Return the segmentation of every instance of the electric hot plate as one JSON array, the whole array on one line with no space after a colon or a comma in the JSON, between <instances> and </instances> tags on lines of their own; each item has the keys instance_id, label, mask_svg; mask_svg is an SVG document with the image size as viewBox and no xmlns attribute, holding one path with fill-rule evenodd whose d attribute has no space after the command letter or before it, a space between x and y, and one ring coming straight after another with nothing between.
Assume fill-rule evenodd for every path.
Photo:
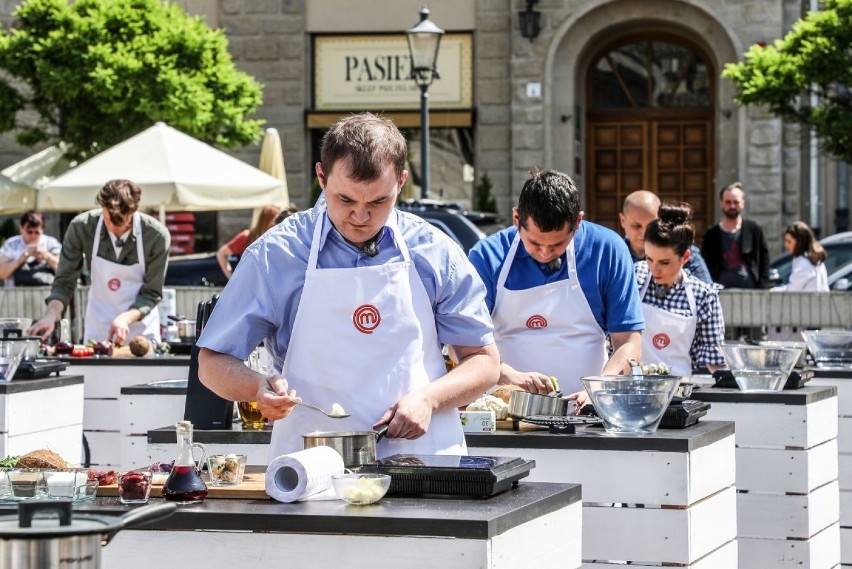
<instances>
[{"instance_id":1,"label":"electric hot plate","mask_svg":"<svg viewBox=\"0 0 852 569\"><path fill-rule=\"evenodd\" d=\"M517 486L519 479L528 476L531 469L535 467L535 461L514 457L396 454L380 460L373 464L365 464L358 471L387 474L392 477L388 495L436 495L487 498Z\"/></svg>"}]
</instances>

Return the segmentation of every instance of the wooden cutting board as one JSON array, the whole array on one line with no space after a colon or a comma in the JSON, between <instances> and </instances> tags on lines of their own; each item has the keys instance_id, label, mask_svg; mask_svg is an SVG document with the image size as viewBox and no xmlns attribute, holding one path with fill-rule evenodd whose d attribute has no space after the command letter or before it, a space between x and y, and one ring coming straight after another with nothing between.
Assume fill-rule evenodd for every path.
<instances>
[{"instance_id":1,"label":"wooden cutting board","mask_svg":"<svg viewBox=\"0 0 852 569\"><path fill-rule=\"evenodd\" d=\"M206 476L203 477L208 487L207 499L272 499L265 493L265 472L257 473L246 473L241 484L234 486L212 486ZM114 484L113 485L99 486L97 496L118 497L118 486ZM162 485L153 485L151 492L151 497L162 497L161 493L162 489Z\"/></svg>"}]
</instances>

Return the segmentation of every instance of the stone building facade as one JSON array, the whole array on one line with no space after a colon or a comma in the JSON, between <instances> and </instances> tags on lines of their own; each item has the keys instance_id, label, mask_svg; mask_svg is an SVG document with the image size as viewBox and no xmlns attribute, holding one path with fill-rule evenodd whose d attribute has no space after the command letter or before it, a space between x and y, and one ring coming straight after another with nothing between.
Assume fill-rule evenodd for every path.
<instances>
[{"instance_id":1,"label":"stone building facade","mask_svg":"<svg viewBox=\"0 0 852 569\"><path fill-rule=\"evenodd\" d=\"M528 8L540 12L540 33L531 39L521 35L518 12L527 9L528 0L431 0L431 20L449 32L471 36L472 102L464 120L449 126L466 130L472 138L473 181L489 175L499 211L507 217L530 167L551 168L571 173L581 187L588 217L611 225L624 194L641 186L657 191L664 197L692 202L699 231L719 219L718 190L731 181L742 180L747 190L747 215L763 224L773 253L781 251L781 233L785 224L801 218L828 234L836 232L835 208L846 205L848 189L838 186L837 164L821 158L806 134L757 108L742 108L733 103L733 85L718 76L726 63L737 60L752 43L772 41L782 36L804 12L808 0L539 0ZM183 0L185 9L226 30L236 64L266 85L259 116L282 134L290 198L302 207L308 207L317 145L323 124L348 111L319 113L315 107L315 87L323 72L315 63L317 37L400 33L416 23L421 0ZM443 198L470 202L474 182L454 174L444 181ZM220 215L220 242L246 222L247 211ZM6 139L0 142L0 168L29 154ZM239 158L256 165L260 146L232 152ZM411 111L388 110L405 125L417 118L415 99ZM0 18L8 26L15 2L3 2ZM649 65L643 73L636 62L647 45ZM642 81L648 86L648 100L635 90ZM420 153L416 137L411 137L413 157ZM433 162L432 178L442 180Z\"/></svg>"}]
</instances>

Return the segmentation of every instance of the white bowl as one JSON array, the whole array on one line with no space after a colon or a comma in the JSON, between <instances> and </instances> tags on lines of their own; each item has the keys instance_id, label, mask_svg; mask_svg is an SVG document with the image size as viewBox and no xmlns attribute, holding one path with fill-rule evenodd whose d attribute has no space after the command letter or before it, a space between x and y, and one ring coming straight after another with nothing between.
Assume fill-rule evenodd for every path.
<instances>
[{"instance_id":1,"label":"white bowl","mask_svg":"<svg viewBox=\"0 0 852 569\"><path fill-rule=\"evenodd\" d=\"M332 484L335 492L339 498L352 505L365 505L377 502L387 493L391 482L391 476L384 474L362 473L335 474L332 478Z\"/></svg>"}]
</instances>

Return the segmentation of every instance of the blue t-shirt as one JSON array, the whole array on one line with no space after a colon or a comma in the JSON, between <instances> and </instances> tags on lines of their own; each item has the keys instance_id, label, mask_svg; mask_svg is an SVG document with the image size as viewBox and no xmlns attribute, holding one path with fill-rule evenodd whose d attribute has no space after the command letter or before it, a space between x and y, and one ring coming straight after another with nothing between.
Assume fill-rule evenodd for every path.
<instances>
[{"instance_id":1,"label":"blue t-shirt","mask_svg":"<svg viewBox=\"0 0 852 569\"><path fill-rule=\"evenodd\" d=\"M573 238L579 282L597 322L606 333L644 330L644 319L638 294L632 260L628 248L619 235L607 228L587 221L582 221ZM514 226L493 234L476 244L469 253L469 258L479 273L487 289L486 300L489 310L493 312L496 293L496 283L512 242L518 232ZM505 284L508 290L524 290L567 279L568 275L565 253L561 268L551 273L546 264L542 264L530 256L523 245L519 244Z\"/></svg>"},{"instance_id":2,"label":"blue t-shirt","mask_svg":"<svg viewBox=\"0 0 852 569\"><path fill-rule=\"evenodd\" d=\"M382 265L403 260L396 240L403 239L409 249L411 260L432 304L439 341L443 344L462 346L482 346L493 343L493 325L484 301L485 291L481 280L458 245L439 230L417 216L395 210L390 214L396 216L398 234L386 225L378 242L378 254L372 257L346 242L316 206L311 210L292 215L271 229L247 248L219 300L197 343L197 345L244 360L263 339L279 370L285 358L301 296L314 229L317 223L323 222L319 243L318 268L347 268ZM341 281L341 287L351 284Z\"/></svg>"}]
</instances>

